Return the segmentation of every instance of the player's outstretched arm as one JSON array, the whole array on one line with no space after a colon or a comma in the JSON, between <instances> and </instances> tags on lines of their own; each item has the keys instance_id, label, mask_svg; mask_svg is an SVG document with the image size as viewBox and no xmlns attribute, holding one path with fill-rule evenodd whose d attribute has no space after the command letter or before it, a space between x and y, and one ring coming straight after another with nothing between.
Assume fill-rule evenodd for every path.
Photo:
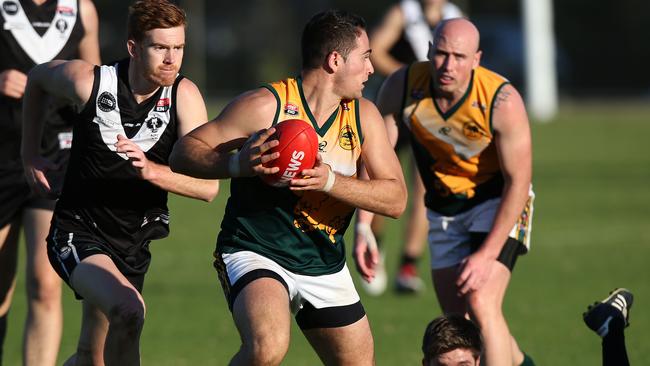
<instances>
[{"instance_id":1,"label":"player's outstretched arm","mask_svg":"<svg viewBox=\"0 0 650 366\"><path fill-rule=\"evenodd\" d=\"M520 215L529 196L532 174L532 147L529 124L523 101L516 89L510 85L506 85L499 92L493 102L493 113L492 118L495 135L495 141L505 182L500 205L497 211L493 226L478 251L469 256L462 264L462 270L457 282L462 294L480 288L488 278L491 265L495 262L505 242L517 219Z\"/></svg>"},{"instance_id":2,"label":"player's outstretched arm","mask_svg":"<svg viewBox=\"0 0 650 366\"><path fill-rule=\"evenodd\" d=\"M82 60L68 61L55 60L35 67L29 73L23 101L23 129L21 153L27 181L36 193L43 196L52 197L56 195L45 176L45 172L49 170L58 170L57 166L39 155L39 149L46 116L46 112L49 98L62 99L67 103L82 107L90 97L94 80L93 65Z\"/></svg>"},{"instance_id":3,"label":"player's outstretched arm","mask_svg":"<svg viewBox=\"0 0 650 366\"><path fill-rule=\"evenodd\" d=\"M133 167L137 169L142 178L167 191L191 198L195 198L209 202L218 194L219 186L219 180L200 179L173 172L169 166L155 163L147 159L145 154L137 145L124 136L118 135L118 140L116 144L116 151L127 155L131 161ZM183 79L178 85L176 106L178 121L178 136L184 136L190 131L206 122L208 117L204 101L200 92L194 83L187 79Z\"/></svg>"},{"instance_id":4,"label":"player's outstretched arm","mask_svg":"<svg viewBox=\"0 0 650 366\"><path fill-rule=\"evenodd\" d=\"M276 173L279 168L266 168L261 165L278 157L279 153L265 154L271 148L277 146L277 140L268 140L275 130L269 127L272 123L277 107L276 99L269 90L261 88L243 94L234 99L216 118L198 127L186 135L177 142L170 157L170 166L173 171L195 177L206 179L215 179Z\"/></svg>"}]
</instances>

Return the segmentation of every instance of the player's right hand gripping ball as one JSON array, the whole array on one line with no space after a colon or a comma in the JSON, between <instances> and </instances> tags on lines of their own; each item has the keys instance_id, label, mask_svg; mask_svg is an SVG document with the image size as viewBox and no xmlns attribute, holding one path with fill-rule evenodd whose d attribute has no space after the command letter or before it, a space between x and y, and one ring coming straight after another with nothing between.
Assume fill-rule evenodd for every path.
<instances>
[{"instance_id":1,"label":"player's right hand gripping ball","mask_svg":"<svg viewBox=\"0 0 650 366\"><path fill-rule=\"evenodd\" d=\"M278 123L275 127L276 130L269 140L276 139L280 142L276 147L266 153L280 152L280 156L276 159L264 164L265 167L279 167L280 169L277 173L268 175L262 175L261 178L268 184L277 187L283 187L288 185L292 178L300 178L302 170L313 168L318 151L318 136L312 125L302 120L296 119L290 119Z\"/></svg>"}]
</instances>

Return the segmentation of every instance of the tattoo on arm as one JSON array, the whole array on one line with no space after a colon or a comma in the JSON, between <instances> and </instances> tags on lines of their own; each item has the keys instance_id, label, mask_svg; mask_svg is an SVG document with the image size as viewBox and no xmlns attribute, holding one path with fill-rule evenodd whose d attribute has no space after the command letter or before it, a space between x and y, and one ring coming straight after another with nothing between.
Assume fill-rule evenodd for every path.
<instances>
[{"instance_id":1,"label":"tattoo on arm","mask_svg":"<svg viewBox=\"0 0 650 366\"><path fill-rule=\"evenodd\" d=\"M511 93L502 89L496 94L493 106L494 109L498 108L501 104L507 100Z\"/></svg>"}]
</instances>

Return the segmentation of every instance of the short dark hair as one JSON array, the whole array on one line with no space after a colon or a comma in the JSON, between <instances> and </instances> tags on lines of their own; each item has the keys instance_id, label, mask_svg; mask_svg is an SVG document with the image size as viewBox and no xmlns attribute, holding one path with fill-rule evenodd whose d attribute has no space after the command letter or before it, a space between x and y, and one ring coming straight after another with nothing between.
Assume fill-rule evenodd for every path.
<instances>
[{"instance_id":1,"label":"short dark hair","mask_svg":"<svg viewBox=\"0 0 650 366\"><path fill-rule=\"evenodd\" d=\"M143 39L145 32L159 28L164 29L177 27L186 25L186 14L182 9L173 3L167 0L139 0L129 7L129 12L127 24L127 31L128 39L139 41Z\"/></svg>"},{"instance_id":2,"label":"short dark hair","mask_svg":"<svg viewBox=\"0 0 650 366\"><path fill-rule=\"evenodd\" d=\"M456 349L467 349L471 351L475 359L479 357L483 349L483 344L479 329L474 323L461 315L453 314L439 317L430 322L427 327L423 339L422 350L426 362L434 359L438 356Z\"/></svg>"},{"instance_id":3,"label":"short dark hair","mask_svg":"<svg viewBox=\"0 0 650 366\"><path fill-rule=\"evenodd\" d=\"M340 10L330 10L316 14L311 19L304 28L301 41L302 59L302 67L305 69L311 69L318 68L329 54L334 51L339 52L345 59L356 45L356 40L366 28L366 23L363 18L354 14Z\"/></svg>"}]
</instances>

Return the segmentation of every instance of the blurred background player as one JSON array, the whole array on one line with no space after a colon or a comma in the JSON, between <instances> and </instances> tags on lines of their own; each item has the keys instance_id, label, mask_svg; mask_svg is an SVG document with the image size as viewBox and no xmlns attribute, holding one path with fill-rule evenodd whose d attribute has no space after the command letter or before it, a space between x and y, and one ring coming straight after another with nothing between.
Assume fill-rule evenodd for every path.
<instances>
[{"instance_id":1,"label":"blurred background player","mask_svg":"<svg viewBox=\"0 0 650 366\"><path fill-rule=\"evenodd\" d=\"M129 9L127 46L129 57L111 65L97 66L82 60L47 62L30 70L24 98L24 123L22 156L29 184L40 194L49 194L53 190L47 175L53 164L39 154L38 146L43 126L41 118L47 98L59 98L76 107L74 130L75 137L61 195L56 205L47 242L49 262L83 302L81 330L76 354L66 361L66 365L138 365L140 361L140 337L145 317L145 306L142 294L145 277L151 261L150 242L168 236L170 219L167 203L167 191L209 202L217 194L219 182L195 179L171 172L166 163L176 140L208 119L201 94L195 84L179 74L184 54L186 17L183 10L167 0L144 0L135 2Z\"/></svg>"},{"instance_id":2,"label":"blurred background player","mask_svg":"<svg viewBox=\"0 0 650 366\"><path fill-rule=\"evenodd\" d=\"M483 344L479 328L470 320L459 314L450 314L441 316L430 322L426 328L422 343L422 349L423 355L422 366L479 366L483 349Z\"/></svg>"},{"instance_id":3,"label":"blurred background player","mask_svg":"<svg viewBox=\"0 0 650 366\"><path fill-rule=\"evenodd\" d=\"M629 361L626 348L624 334L624 330L629 324L629 312L633 303L633 296L631 292L624 288L617 288L611 292L609 296L603 300L590 305L587 311L583 315L583 319L586 325L595 332L602 338L602 358L603 366L629 366Z\"/></svg>"},{"instance_id":4,"label":"blurred background player","mask_svg":"<svg viewBox=\"0 0 650 366\"><path fill-rule=\"evenodd\" d=\"M22 128L22 99L29 70L36 65L54 59L69 59L80 58L94 64L100 64L98 37L98 16L91 0L15 0L2 2L0 9L0 138L0 364L2 360L2 348L15 280L20 229L23 225L26 244L26 281L28 310L24 333L23 357L25 365L55 365L62 330L61 281L48 262L45 243L55 202L56 193L46 199L32 194L25 179L20 154L20 147ZM55 192L59 189L68 158L72 134L71 110L48 103L45 129L40 152L57 163L57 169L52 175Z\"/></svg>"},{"instance_id":5,"label":"blurred background player","mask_svg":"<svg viewBox=\"0 0 650 366\"><path fill-rule=\"evenodd\" d=\"M445 0L403 0L393 5L386 13L381 23L372 33L370 38L372 51L371 60L379 76L386 77L402 67L415 61L427 61L428 47L433 38L433 29L441 20L463 16L462 11L455 5ZM422 254L426 243L427 224L424 197L425 190L415 164L410 164L409 168L411 187L409 194L410 205L407 222L402 237L400 264L395 281L395 290L400 293L415 293L424 290L424 283L417 273L417 261ZM364 290L371 295L379 295L385 291L387 284L386 274L383 265L383 254L376 278L371 283L361 281ZM372 231L362 225L360 231L367 234L374 234L381 248L383 241L383 217L375 216L371 225ZM400 133L396 146L399 157L404 150L410 151L410 139L408 133ZM413 162L412 154L408 152L408 159Z\"/></svg>"}]
</instances>

